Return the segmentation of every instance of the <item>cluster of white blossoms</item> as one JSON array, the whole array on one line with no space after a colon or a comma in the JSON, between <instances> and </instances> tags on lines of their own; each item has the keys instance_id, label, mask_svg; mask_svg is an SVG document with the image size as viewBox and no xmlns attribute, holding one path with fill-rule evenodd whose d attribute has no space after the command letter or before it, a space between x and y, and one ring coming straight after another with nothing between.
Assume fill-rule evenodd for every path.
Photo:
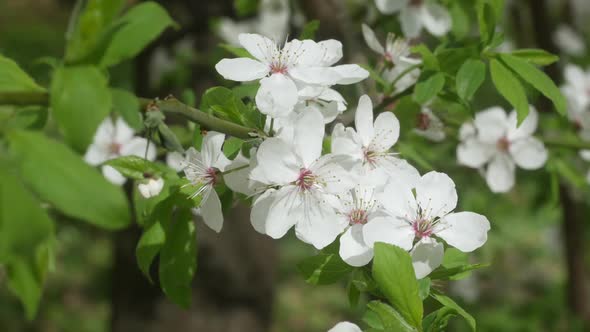
<instances>
[{"instance_id":1,"label":"cluster of white blossoms","mask_svg":"<svg viewBox=\"0 0 590 332\"><path fill-rule=\"evenodd\" d=\"M491 191L499 193L508 191L515 185L515 166L528 170L540 169L548 159L548 153L543 143L538 139L532 136L538 125L538 114L532 106L528 115L518 127L516 111L512 111L508 116L501 107L492 107L476 114L474 121L465 123L460 129L459 135L461 142L457 149L457 157L460 164L481 170Z\"/></svg>"}]
</instances>

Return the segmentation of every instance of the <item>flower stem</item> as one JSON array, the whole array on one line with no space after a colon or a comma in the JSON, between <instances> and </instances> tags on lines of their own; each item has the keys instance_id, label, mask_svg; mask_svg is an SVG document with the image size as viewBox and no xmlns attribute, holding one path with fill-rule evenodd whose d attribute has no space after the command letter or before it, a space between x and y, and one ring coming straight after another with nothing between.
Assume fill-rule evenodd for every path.
<instances>
[{"instance_id":1,"label":"flower stem","mask_svg":"<svg viewBox=\"0 0 590 332\"><path fill-rule=\"evenodd\" d=\"M167 114L178 114L194 122L198 123L207 129L221 132L238 138L247 139L261 136L260 130L243 126L227 121L218 118L182 103L178 100L174 98L170 98L163 100L155 100L143 98L138 98L142 107L142 111L148 111L148 106L155 107ZM2 92L0 95L0 105L29 106L49 106L49 94L46 92Z\"/></svg>"},{"instance_id":2,"label":"flower stem","mask_svg":"<svg viewBox=\"0 0 590 332\"><path fill-rule=\"evenodd\" d=\"M541 138L541 139L545 145L555 147L561 148L578 149L590 149L590 142L586 142L577 140L562 140L547 138Z\"/></svg>"}]
</instances>

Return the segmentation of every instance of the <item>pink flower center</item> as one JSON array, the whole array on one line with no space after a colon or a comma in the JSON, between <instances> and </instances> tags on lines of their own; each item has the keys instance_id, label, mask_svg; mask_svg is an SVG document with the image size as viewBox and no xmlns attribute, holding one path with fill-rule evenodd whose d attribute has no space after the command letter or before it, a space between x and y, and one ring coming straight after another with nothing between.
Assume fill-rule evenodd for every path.
<instances>
[{"instance_id":1,"label":"pink flower center","mask_svg":"<svg viewBox=\"0 0 590 332\"><path fill-rule=\"evenodd\" d=\"M423 218L416 220L412 223L412 227L415 233L415 236L420 239L424 237L429 237L433 232L433 222L432 224L429 220L421 219Z\"/></svg>"},{"instance_id":2,"label":"pink flower center","mask_svg":"<svg viewBox=\"0 0 590 332\"><path fill-rule=\"evenodd\" d=\"M505 137L501 137L497 142L497 148L501 151L508 151L508 150L510 146L510 141Z\"/></svg>"},{"instance_id":3,"label":"pink flower center","mask_svg":"<svg viewBox=\"0 0 590 332\"><path fill-rule=\"evenodd\" d=\"M270 66L270 72L273 74L287 74L288 72L288 68L284 63L278 62L272 62Z\"/></svg>"},{"instance_id":4,"label":"pink flower center","mask_svg":"<svg viewBox=\"0 0 590 332\"><path fill-rule=\"evenodd\" d=\"M316 182L316 177L311 171L311 170L304 168L302 168L298 177L296 181L295 182L296 186L298 186L301 192L302 191L306 191L310 189Z\"/></svg>"},{"instance_id":5,"label":"pink flower center","mask_svg":"<svg viewBox=\"0 0 590 332\"><path fill-rule=\"evenodd\" d=\"M374 151L371 151L365 148L364 147L363 152L364 161L372 166L376 165L378 153Z\"/></svg>"},{"instance_id":6,"label":"pink flower center","mask_svg":"<svg viewBox=\"0 0 590 332\"><path fill-rule=\"evenodd\" d=\"M391 53L389 52L385 52L384 56L383 54L385 60L392 63L393 61L393 57Z\"/></svg>"},{"instance_id":7,"label":"pink flower center","mask_svg":"<svg viewBox=\"0 0 590 332\"><path fill-rule=\"evenodd\" d=\"M121 144L114 142L109 145L109 150L112 154L119 155L120 155L122 146Z\"/></svg>"},{"instance_id":8,"label":"pink flower center","mask_svg":"<svg viewBox=\"0 0 590 332\"><path fill-rule=\"evenodd\" d=\"M419 113L417 117L417 128L422 130L426 130L430 127L430 123L431 121L429 116L428 115L428 114L423 113Z\"/></svg>"},{"instance_id":9,"label":"pink flower center","mask_svg":"<svg viewBox=\"0 0 590 332\"><path fill-rule=\"evenodd\" d=\"M217 173L217 169L213 168L215 167L210 167L205 170L204 178L206 183L211 185L215 185L216 184L218 180Z\"/></svg>"},{"instance_id":10,"label":"pink flower center","mask_svg":"<svg viewBox=\"0 0 590 332\"><path fill-rule=\"evenodd\" d=\"M368 221L368 214L367 210L361 209L353 209L348 215L349 220L349 224L352 225L358 224L363 225L367 223Z\"/></svg>"}]
</instances>

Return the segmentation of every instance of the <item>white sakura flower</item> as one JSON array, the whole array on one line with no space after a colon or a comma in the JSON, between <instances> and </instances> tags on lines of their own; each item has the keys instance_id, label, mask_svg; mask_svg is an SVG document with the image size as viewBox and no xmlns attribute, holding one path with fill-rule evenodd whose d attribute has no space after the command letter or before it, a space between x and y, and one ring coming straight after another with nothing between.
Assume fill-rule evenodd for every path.
<instances>
[{"instance_id":1,"label":"white sakura flower","mask_svg":"<svg viewBox=\"0 0 590 332\"><path fill-rule=\"evenodd\" d=\"M564 73L565 83L561 86L561 90L568 102L568 115L571 121L582 126L583 118L590 110L590 71L585 71L581 68L572 64L568 64L565 68Z\"/></svg>"},{"instance_id":2,"label":"white sakura flower","mask_svg":"<svg viewBox=\"0 0 590 332\"><path fill-rule=\"evenodd\" d=\"M264 187L264 185L254 180L250 179L249 175L252 169L256 167L257 163L256 154L256 149L253 147L250 151L251 158L249 159L240 151L238 154L225 169L224 181L228 188L233 191L239 193L249 196L256 194L258 188Z\"/></svg>"},{"instance_id":3,"label":"white sakura flower","mask_svg":"<svg viewBox=\"0 0 590 332\"><path fill-rule=\"evenodd\" d=\"M368 46L377 53L383 56L386 61L391 63L396 64L400 61L409 60L408 56L410 55L410 47L406 40L402 38L396 38L395 34L391 33L388 33L386 38L385 47L380 43L376 36L374 31L370 27L363 23L362 28L363 36Z\"/></svg>"},{"instance_id":4,"label":"white sakura flower","mask_svg":"<svg viewBox=\"0 0 590 332\"><path fill-rule=\"evenodd\" d=\"M138 184L138 189L141 194L144 198L150 198L159 195L159 194L163 188L164 184L164 180L161 178L153 179L155 178L150 178L146 181L148 182Z\"/></svg>"},{"instance_id":5,"label":"white sakura flower","mask_svg":"<svg viewBox=\"0 0 590 332\"><path fill-rule=\"evenodd\" d=\"M167 153L166 158L166 163L169 167L178 172L182 171L183 170L185 165L184 160L185 162L185 158L181 153L174 151Z\"/></svg>"},{"instance_id":6,"label":"white sakura flower","mask_svg":"<svg viewBox=\"0 0 590 332\"><path fill-rule=\"evenodd\" d=\"M466 135L457 149L457 156L459 163L472 168L481 168L487 165L485 172L486 181L492 192L507 192L512 188L515 182L515 165L527 170L538 169L544 165L548 157L548 153L543 143L539 140L532 136L537 127L538 115L535 109L531 107L528 115L518 128L516 111L512 111L508 117L501 107L493 107L476 114L473 125L468 123L468 127L474 126L476 130L476 135Z\"/></svg>"},{"instance_id":7,"label":"white sakura flower","mask_svg":"<svg viewBox=\"0 0 590 332\"><path fill-rule=\"evenodd\" d=\"M580 56L584 55L586 51L586 47L584 39L571 27L561 23L555 31L553 35L553 40L560 50L567 54L575 56Z\"/></svg>"},{"instance_id":8,"label":"white sakura flower","mask_svg":"<svg viewBox=\"0 0 590 332\"><path fill-rule=\"evenodd\" d=\"M446 8L438 4L431 1L421 0L375 0L378 9L384 14L391 14L395 12L400 12L400 20L402 31L407 38L413 38L418 37L423 27L435 36L442 36L450 31L452 23L450 14Z\"/></svg>"},{"instance_id":9,"label":"white sakura flower","mask_svg":"<svg viewBox=\"0 0 590 332\"><path fill-rule=\"evenodd\" d=\"M123 156L133 155L146 158L151 161L155 160L156 156L156 150L154 144L142 137L134 136L134 132L132 128L128 126L122 118L118 118L115 123L108 116L99 126L96 132L92 143L88 148L83 159L89 164L95 166L102 164L103 162ZM111 166L105 165L102 168L103 175L111 182L118 185L122 185L126 182L126 178Z\"/></svg>"},{"instance_id":10,"label":"white sakura flower","mask_svg":"<svg viewBox=\"0 0 590 332\"><path fill-rule=\"evenodd\" d=\"M386 81L391 82L395 82L394 87L394 91L400 92L405 90L417 82L421 72L420 68L416 67L416 68L410 70L410 67L414 66L421 63L421 60L417 59L407 58L405 59L401 59L397 62L393 68L387 69L383 72L383 76ZM405 76L399 76L403 74ZM405 71L409 70L409 72Z\"/></svg>"},{"instance_id":11,"label":"white sakura flower","mask_svg":"<svg viewBox=\"0 0 590 332\"><path fill-rule=\"evenodd\" d=\"M443 244L439 243L436 238L444 240L447 244L456 248L463 252L470 252L482 246L487 241L487 233L490 228L489 221L485 216L471 212L451 212L456 208L458 199L454 182L444 173L430 172L422 176L415 184L395 179L386 187L379 200L386 210L390 213L391 217L373 221L365 226L363 230L364 239L371 245L378 241L396 245L406 250L410 250L417 279L424 278L442 263L444 252Z\"/></svg>"},{"instance_id":12,"label":"white sakura flower","mask_svg":"<svg viewBox=\"0 0 590 332\"><path fill-rule=\"evenodd\" d=\"M216 70L226 79L237 81L250 81L260 79L260 87L256 96L256 104L261 112L274 118L286 116L292 111L298 101L298 87L295 83L329 86L335 84L353 84L369 76L368 72L357 65L342 65L334 67L329 67L342 57L342 45L334 39L318 43L311 40L292 40L286 43L282 49L272 40L257 34L239 34L240 44L256 59L248 58L222 59L216 66Z\"/></svg>"},{"instance_id":13,"label":"white sakura flower","mask_svg":"<svg viewBox=\"0 0 590 332\"><path fill-rule=\"evenodd\" d=\"M265 140L259 147L256 155L257 164L250 173L250 179L276 189L268 189L259 196L254 203L251 214L251 221L255 229L274 238L282 238L293 225L298 238L320 249L331 243L346 227L328 202L334 200L334 195L350 189L354 184L352 177L339 163L347 157L328 154L321 157L322 143L324 136L323 116L316 110L300 113L296 120L292 143L276 137Z\"/></svg>"},{"instance_id":14,"label":"white sakura flower","mask_svg":"<svg viewBox=\"0 0 590 332\"><path fill-rule=\"evenodd\" d=\"M201 195L200 214L207 226L216 232L220 232L223 225L223 218L221 202L214 186L219 182L221 174L230 162L225 156L222 151L225 135L214 131L209 131L203 139L202 148L200 152L193 148L187 149L184 165L184 172L187 178L197 189L191 197L195 197Z\"/></svg>"},{"instance_id":15,"label":"white sakura flower","mask_svg":"<svg viewBox=\"0 0 590 332\"><path fill-rule=\"evenodd\" d=\"M362 332L362 330L355 324L348 322L340 322L330 329L328 332Z\"/></svg>"},{"instance_id":16,"label":"white sakura flower","mask_svg":"<svg viewBox=\"0 0 590 332\"><path fill-rule=\"evenodd\" d=\"M432 141L437 142L441 142L446 138L446 134L444 130L444 125L440 119L428 108L423 108L421 112L418 115L418 121L417 128L413 129L415 133Z\"/></svg>"},{"instance_id":17,"label":"white sakura flower","mask_svg":"<svg viewBox=\"0 0 590 332\"><path fill-rule=\"evenodd\" d=\"M299 101L295 108L295 113L300 113L309 107L317 109L324 117L324 122L329 123L335 120L338 115L342 113L348 108L345 100L341 94L335 90L328 87L320 86L315 86L309 85L299 90Z\"/></svg>"},{"instance_id":18,"label":"white sakura flower","mask_svg":"<svg viewBox=\"0 0 590 332\"><path fill-rule=\"evenodd\" d=\"M375 170L380 171L384 171L391 176L401 176L416 179L420 176L415 168L408 164L405 160L395 157L395 153L390 152L391 147L397 142L400 130L400 125L398 120L392 112L383 112L373 121L373 108L371 100L366 94L360 97L355 116L355 124L356 130L350 128L346 128L341 124L337 124L334 128L332 136L332 153L346 155L352 157L357 163L360 173L365 174Z\"/></svg>"},{"instance_id":19,"label":"white sakura flower","mask_svg":"<svg viewBox=\"0 0 590 332\"><path fill-rule=\"evenodd\" d=\"M340 238L340 245L339 254L345 262L352 266L363 266L369 263L373 257L373 247L367 244L363 235L363 229L367 224L386 216L376 196L380 193L374 186L359 184L354 188L345 193L338 195L338 200L332 203L336 208L336 210L343 223L349 225L346 230ZM387 177L381 177L382 182L387 182Z\"/></svg>"}]
</instances>

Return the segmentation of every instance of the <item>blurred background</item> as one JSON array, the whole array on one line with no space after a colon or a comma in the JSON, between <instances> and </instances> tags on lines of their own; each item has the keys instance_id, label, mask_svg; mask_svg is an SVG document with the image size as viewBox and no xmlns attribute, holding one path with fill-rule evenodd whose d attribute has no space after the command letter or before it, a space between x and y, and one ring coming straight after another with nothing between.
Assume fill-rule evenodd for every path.
<instances>
[{"instance_id":1,"label":"blurred background","mask_svg":"<svg viewBox=\"0 0 590 332\"><path fill-rule=\"evenodd\" d=\"M4 286L0 269L0 331L69 331L73 332L172 331L294 331L299 332L324 331L340 320L361 320L362 302L357 309L349 307L346 284L316 287L309 285L297 274L295 264L315 252L292 236L275 242L254 232L249 223L247 208L238 205L229 213L222 233L218 236L198 222L198 269L193 288L193 305L188 312L167 301L157 285L150 284L141 274L135 262L135 247L141 231L135 227L114 234L101 231L84 224L63 220L58 223L55 269L49 276L37 318L33 322L26 321L20 305ZM509 194L493 195L476 172L458 166L455 157L456 142L433 144L407 133L403 140L421 154L425 162L449 174L458 185L460 209L485 214L493 224L487 244L469 257L474 262L491 263L490 267L479 270L466 279L434 286L445 290L476 318L479 331L582 331L590 319L588 229L588 187L563 186L551 191L551 179L544 170L518 173L518 184ZM299 35L306 21L317 19L321 22L316 40L332 38L343 41L346 62L369 63L372 55L362 39L360 23L376 23L379 16L371 0L262 0L252 9L252 1L226 0L158 0L181 26L179 30L169 30L133 61L122 64L110 72L113 85L134 91L141 97L163 97L172 94L190 102L211 86L224 84L214 70L215 63L229 54L219 44L235 44L237 34L243 30L270 34L276 39ZM47 83L53 57L58 58L63 55L69 16L75 5L74 0L0 0L0 53L14 59L41 83ZM584 44L588 40L590 5L589 0L508 0L501 28L507 36L504 48L538 47L557 54L563 53L562 40L553 36L565 25L574 30ZM477 102L481 108L500 103L496 90L487 82ZM353 106L361 91L351 88L340 90ZM548 67L548 72L556 81L561 82L562 63ZM583 67L590 59L585 47L572 58ZM448 331L467 331L462 321L456 320ZM443 1L469 6L472 0ZM183 127L174 128L182 136ZM361 88L371 91L370 85ZM392 30L400 29L393 23Z\"/></svg>"}]
</instances>

